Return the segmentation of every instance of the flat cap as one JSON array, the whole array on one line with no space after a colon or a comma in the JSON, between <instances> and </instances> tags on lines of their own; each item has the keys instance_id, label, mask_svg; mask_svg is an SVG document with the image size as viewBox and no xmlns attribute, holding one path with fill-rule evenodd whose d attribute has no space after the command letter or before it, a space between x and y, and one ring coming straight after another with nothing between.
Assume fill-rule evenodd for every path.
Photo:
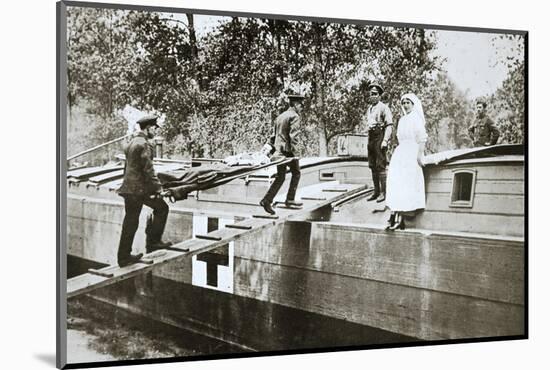
<instances>
[{"instance_id":1,"label":"flat cap","mask_svg":"<svg viewBox=\"0 0 550 370\"><path fill-rule=\"evenodd\" d=\"M380 84L376 83L370 83L368 89L369 91L374 88L378 90L379 94L381 95L384 91Z\"/></svg>"},{"instance_id":2,"label":"flat cap","mask_svg":"<svg viewBox=\"0 0 550 370\"><path fill-rule=\"evenodd\" d=\"M481 97L480 97L476 99L475 103L476 105L479 104L484 105L482 106L487 107L487 100L485 98Z\"/></svg>"},{"instance_id":3,"label":"flat cap","mask_svg":"<svg viewBox=\"0 0 550 370\"><path fill-rule=\"evenodd\" d=\"M157 122L158 117L154 115L150 114L144 116L137 121L137 124L139 124L140 128L143 129L150 125L156 125L157 127L159 126Z\"/></svg>"},{"instance_id":4,"label":"flat cap","mask_svg":"<svg viewBox=\"0 0 550 370\"><path fill-rule=\"evenodd\" d=\"M288 94L287 96L290 102L291 101L301 101L305 99L305 96L297 94Z\"/></svg>"}]
</instances>

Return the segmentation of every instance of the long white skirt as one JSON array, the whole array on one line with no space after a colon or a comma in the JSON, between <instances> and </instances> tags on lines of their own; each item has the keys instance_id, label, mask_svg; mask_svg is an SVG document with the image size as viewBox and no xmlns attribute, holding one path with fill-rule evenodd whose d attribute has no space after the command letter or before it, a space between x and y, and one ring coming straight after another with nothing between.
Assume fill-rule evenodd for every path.
<instances>
[{"instance_id":1,"label":"long white skirt","mask_svg":"<svg viewBox=\"0 0 550 370\"><path fill-rule=\"evenodd\" d=\"M408 140L399 144L393 154L389 166L387 178L386 205L393 211L399 211L403 212L416 210L425 208L425 188L423 172L422 168L417 164L418 144L414 141Z\"/></svg>"}]
</instances>

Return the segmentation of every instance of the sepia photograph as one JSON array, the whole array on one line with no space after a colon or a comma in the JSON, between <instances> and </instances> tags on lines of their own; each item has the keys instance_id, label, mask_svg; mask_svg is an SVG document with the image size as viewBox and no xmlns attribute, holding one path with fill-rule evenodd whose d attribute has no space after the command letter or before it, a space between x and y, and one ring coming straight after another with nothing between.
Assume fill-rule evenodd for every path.
<instances>
[{"instance_id":1,"label":"sepia photograph","mask_svg":"<svg viewBox=\"0 0 550 370\"><path fill-rule=\"evenodd\" d=\"M527 339L526 166L527 140L527 30L422 25L379 21L61 1L57 3L58 182L62 195L59 204L57 366L73 368L165 362Z\"/></svg>"}]
</instances>

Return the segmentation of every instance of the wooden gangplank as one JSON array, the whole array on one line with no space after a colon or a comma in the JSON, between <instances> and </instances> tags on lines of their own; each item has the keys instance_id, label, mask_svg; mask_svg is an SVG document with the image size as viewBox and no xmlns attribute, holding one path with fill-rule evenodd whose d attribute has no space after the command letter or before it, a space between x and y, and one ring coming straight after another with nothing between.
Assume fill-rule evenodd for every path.
<instances>
[{"instance_id":1,"label":"wooden gangplank","mask_svg":"<svg viewBox=\"0 0 550 370\"><path fill-rule=\"evenodd\" d=\"M269 217L259 205L256 213L243 221L209 233L201 238L190 239L174 244L168 249L159 250L145 255L140 262L125 267L111 266L96 270L92 270L82 275L67 280L67 298L71 298L148 272L160 265L212 250L252 233L294 219L301 219L319 209L349 197L366 189L366 185L352 184L340 184L335 181L303 187L298 190L298 197L304 204L301 209L276 208L277 215ZM280 201L284 199L280 197L275 199Z\"/></svg>"}]
</instances>

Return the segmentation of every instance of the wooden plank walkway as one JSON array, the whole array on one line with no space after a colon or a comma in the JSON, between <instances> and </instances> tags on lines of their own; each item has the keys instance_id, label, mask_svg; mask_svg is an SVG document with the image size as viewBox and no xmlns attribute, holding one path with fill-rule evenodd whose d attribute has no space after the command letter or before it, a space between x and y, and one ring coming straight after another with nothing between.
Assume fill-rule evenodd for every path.
<instances>
[{"instance_id":1,"label":"wooden plank walkway","mask_svg":"<svg viewBox=\"0 0 550 370\"><path fill-rule=\"evenodd\" d=\"M341 184L334 181L309 186L298 189L297 198L301 200L305 205L300 209L276 208L277 216L268 216L261 207L257 206L257 214L251 215L252 217L235 224L209 233L206 238L200 238L189 239L173 245L168 249L160 250L145 255L140 262L125 267L111 266L89 272L67 280L67 298L71 298L111 284L149 272L156 266L182 258L187 258L191 256L212 250L251 233L294 219L302 219L309 214L321 208L342 200L353 194L366 190L366 185L352 184ZM274 200L280 202L284 201L283 194Z\"/></svg>"}]
</instances>

